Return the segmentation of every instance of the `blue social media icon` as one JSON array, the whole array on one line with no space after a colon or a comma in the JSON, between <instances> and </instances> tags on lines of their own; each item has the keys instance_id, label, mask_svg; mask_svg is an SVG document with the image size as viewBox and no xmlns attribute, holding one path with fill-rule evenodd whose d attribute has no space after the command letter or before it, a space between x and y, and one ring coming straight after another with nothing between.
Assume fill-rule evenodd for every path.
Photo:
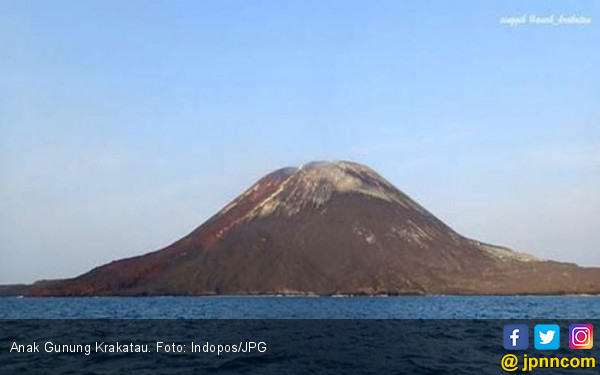
<instances>
[{"instance_id":1,"label":"blue social media icon","mask_svg":"<svg viewBox=\"0 0 600 375\"><path fill-rule=\"evenodd\" d=\"M539 350L557 350L560 345L560 329L558 325L536 325L534 332L534 340L535 348Z\"/></svg>"},{"instance_id":2,"label":"blue social media icon","mask_svg":"<svg viewBox=\"0 0 600 375\"><path fill-rule=\"evenodd\" d=\"M504 348L508 350L526 350L529 346L529 327L526 325L505 325L504 327L503 340Z\"/></svg>"}]
</instances>

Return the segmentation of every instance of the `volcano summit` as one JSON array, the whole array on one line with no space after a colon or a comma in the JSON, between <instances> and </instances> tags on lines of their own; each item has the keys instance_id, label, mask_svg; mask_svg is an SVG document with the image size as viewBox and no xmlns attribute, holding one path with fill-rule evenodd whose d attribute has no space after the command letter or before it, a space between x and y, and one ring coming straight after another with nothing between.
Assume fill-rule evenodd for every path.
<instances>
[{"instance_id":1,"label":"volcano summit","mask_svg":"<svg viewBox=\"0 0 600 375\"><path fill-rule=\"evenodd\" d=\"M25 295L57 296L114 295L203 295L228 294L530 294L600 293L600 269L542 260L501 247L486 244L461 236L371 169L358 163L342 162L313 162L298 168L284 168L266 175L236 199L191 233L166 248L141 256L112 262L73 279L39 282L26 288Z\"/></svg>"}]
</instances>

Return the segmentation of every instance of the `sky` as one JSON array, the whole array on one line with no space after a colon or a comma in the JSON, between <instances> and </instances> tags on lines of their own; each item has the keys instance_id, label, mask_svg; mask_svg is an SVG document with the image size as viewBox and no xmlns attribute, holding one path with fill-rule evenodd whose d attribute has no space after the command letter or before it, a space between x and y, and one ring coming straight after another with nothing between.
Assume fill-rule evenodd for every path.
<instances>
[{"instance_id":1,"label":"sky","mask_svg":"<svg viewBox=\"0 0 600 375\"><path fill-rule=\"evenodd\" d=\"M351 160L368 165L460 233L485 242L507 246L544 258L600 267L600 217L600 3L592 1L278 1L0 1L0 283L22 283L42 279L72 277L111 260L141 254L164 247L194 229L259 178L274 169L319 160ZM501 24L502 17L562 15L589 17L593 23L580 25Z\"/></svg>"}]
</instances>

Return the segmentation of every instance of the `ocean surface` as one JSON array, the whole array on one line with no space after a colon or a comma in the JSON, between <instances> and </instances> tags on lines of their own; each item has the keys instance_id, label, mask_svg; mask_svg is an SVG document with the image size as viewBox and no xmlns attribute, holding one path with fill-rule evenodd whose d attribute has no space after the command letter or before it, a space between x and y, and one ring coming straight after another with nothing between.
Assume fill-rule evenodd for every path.
<instances>
[{"instance_id":1,"label":"ocean surface","mask_svg":"<svg viewBox=\"0 0 600 375\"><path fill-rule=\"evenodd\" d=\"M0 297L0 319L596 319L600 318L600 296L439 296L417 297L407 296L395 297L222 297L108 297L86 298L26 298Z\"/></svg>"},{"instance_id":2,"label":"ocean surface","mask_svg":"<svg viewBox=\"0 0 600 375\"><path fill-rule=\"evenodd\" d=\"M406 297L147 297L133 298L106 297L94 298L0 298L0 373L55 374L191 374L208 373L231 374L289 374L458 374L475 375L504 373L500 364L506 354L516 354L521 367L527 358L550 357L566 358L585 357L600 359L600 345L588 350L569 349L569 325L574 324L589 324L600 327L600 297L450 296ZM560 326L560 349L552 352L535 350L532 335L529 349L517 353L503 349L503 332L505 324L525 324L532 330L536 324L555 324ZM599 374L595 368L535 369L538 374ZM148 348L142 353L98 350L101 345L135 345ZM39 353L11 352L14 343L25 345L37 343L41 349ZM234 352L232 347L249 348L250 342L264 348ZM165 346L183 348L179 352L163 350Z\"/></svg>"}]
</instances>

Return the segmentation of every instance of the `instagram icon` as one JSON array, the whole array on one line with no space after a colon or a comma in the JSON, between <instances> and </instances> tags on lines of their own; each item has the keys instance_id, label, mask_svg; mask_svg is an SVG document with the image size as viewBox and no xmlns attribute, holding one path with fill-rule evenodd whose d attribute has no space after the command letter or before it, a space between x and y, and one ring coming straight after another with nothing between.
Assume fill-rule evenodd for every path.
<instances>
[{"instance_id":1,"label":"instagram icon","mask_svg":"<svg viewBox=\"0 0 600 375\"><path fill-rule=\"evenodd\" d=\"M570 325L569 344L571 349L591 349L593 346L593 326L588 324L584 324L580 325Z\"/></svg>"}]
</instances>

